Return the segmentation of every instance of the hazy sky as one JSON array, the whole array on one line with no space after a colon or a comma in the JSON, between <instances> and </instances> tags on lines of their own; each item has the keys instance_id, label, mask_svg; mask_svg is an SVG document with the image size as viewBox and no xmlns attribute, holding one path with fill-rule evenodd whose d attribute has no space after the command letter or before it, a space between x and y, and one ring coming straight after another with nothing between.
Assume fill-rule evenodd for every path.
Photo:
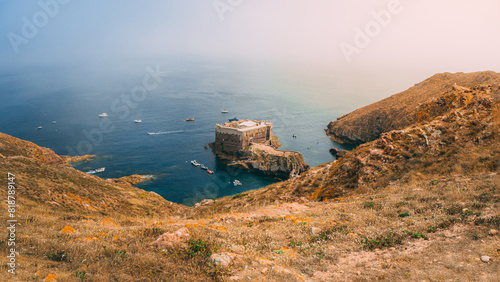
<instances>
[{"instance_id":1,"label":"hazy sky","mask_svg":"<svg viewBox=\"0 0 500 282\"><path fill-rule=\"evenodd\" d=\"M0 5L0 68L7 69L13 66L28 67L40 64L52 65L83 62L104 62L109 59L173 56L192 56L285 62L296 62L329 65L341 68L420 68L438 71L462 71L489 70L500 71L499 49L500 0L416 0L410 1L372 0L368 1L354 0L167 0L160 1L128 0L41 0L37 1L19 0L1 0Z\"/></svg>"}]
</instances>

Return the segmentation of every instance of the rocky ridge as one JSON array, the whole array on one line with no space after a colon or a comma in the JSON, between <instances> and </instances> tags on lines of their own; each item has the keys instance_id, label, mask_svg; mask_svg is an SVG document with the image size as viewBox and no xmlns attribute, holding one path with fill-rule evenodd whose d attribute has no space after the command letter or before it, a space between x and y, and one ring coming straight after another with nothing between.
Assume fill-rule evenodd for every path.
<instances>
[{"instance_id":1,"label":"rocky ridge","mask_svg":"<svg viewBox=\"0 0 500 282\"><path fill-rule=\"evenodd\" d=\"M283 179L296 176L308 170L309 166L305 162L301 153L293 151L277 150L280 146L276 136L272 136L272 145L258 144L251 144L248 149L240 151L237 155L232 155L224 154L226 153L213 150L219 159L229 161L228 166L257 172ZM213 148L213 142L209 146Z\"/></svg>"},{"instance_id":2,"label":"rocky ridge","mask_svg":"<svg viewBox=\"0 0 500 282\"><path fill-rule=\"evenodd\" d=\"M498 91L498 86L500 86L500 74L492 71L468 73L445 73L437 74L419 83L405 91L394 95L375 103L369 105L342 116L335 121L330 122L326 131L329 136L335 141L341 143L360 144L374 140L379 137L383 133L392 130L402 129L415 123L420 121L421 116L419 114L421 105L440 98L440 96L452 90L458 90L457 85L467 88L480 87L488 85L493 86L493 91ZM443 114L438 112L428 112L428 119Z\"/></svg>"},{"instance_id":3,"label":"rocky ridge","mask_svg":"<svg viewBox=\"0 0 500 282\"><path fill-rule=\"evenodd\" d=\"M369 185L382 187L392 180L399 179L412 171L447 174L458 172L479 170L494 171L499 167L500 151L496 146L499 136L497 121L499 108L500 92L496 92L497 86L481 86L469 88L456 88L443 94L438 98L419 105L416 115L421 120L414 125L401 130L395 130L383 133L378 139L359 146L334 162L324 166L312 174L303 174L293 185L293 194L309 196L311 200L322 200L340 197L349 191ZM479 150L480 147L482 154L471 154L471 151Z\"/></svg>"},{"instance_id":4,"label":"rocky ridge","mask_svg":"<svg viewBox=\"0 0 500 282\"><path fill-rule=\"evenodd\" d=\"M262 144L252 144L242 160L229 164L229 166L240 167L250 170L256 170L263 173L286 179L290 177L296 176L303 172L307 171L309 167L304 161L303 157L299 152L278 150Z\"/></svg>"}]
</instances>

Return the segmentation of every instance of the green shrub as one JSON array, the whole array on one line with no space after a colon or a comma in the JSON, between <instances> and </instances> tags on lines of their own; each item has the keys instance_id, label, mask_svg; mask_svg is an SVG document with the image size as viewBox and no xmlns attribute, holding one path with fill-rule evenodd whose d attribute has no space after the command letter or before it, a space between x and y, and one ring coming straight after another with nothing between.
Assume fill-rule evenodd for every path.
<instances>
[{"instance_id":1,"label":"green shrub","mask_svg":"<svg viewBox=\"0 0 500 282\"><path fill-rule=\"evenodd\" d=\"M118 255L123 261L127 256L126 252L125 250L121 251L123 250L115 250L115 254Z\"/></svg>"},{"instance_id":2,"label":"green shrub","mask_svg":"<svg viewBox=\"0 0 500 282\"><path fill-rule=\"evenodd\" d=\"M391 232L389 232L388 235L378 235L374 239L369 237L370 238L365 238L361 240L361 244L363 244L363 248L370 250L387 248L402 244L403 239L402 237Z\"/></svg>"},{"instance_id":3,"label":"green shrub","mask_svg":"<svg viewBox=\"0 0 500 282\"><path fill-rule=\"evenodd\" d=\"M196 256L196 255L200 256L204 256L209 257L212 253L212 251L208 244L206 240L202 239L190 239L188 242L188 247L185 251L191 256Z\"/></svg>"},{"instance_id":4,"label":"green shrub","mask_svg":"<svg viewBox=\"0 0 500 282\"><path fill-rule=\"evenodd\" d=\"M76 277L80 279L81 280L85 280L87 278L86 273L86 271L82 271L78 270L76 272Z\"/></svg>"},{"instance_id":5,"label":"green shrub","mask_svg":"<svg viewBox=\"0 0 500 282\"><path fill-rule=\"evenodd\" d=\"M48 253L47 256L50 260L57 261L66 261L67 257L64 251L58 251L54 253Z\"/></svg>"},{"instance_id":6,"label":"green shrub","mask_svg":"<svg viewBox=\"0 0 500 282\"><path fill-rule=\"evenodd\" d=\"M243 197L247 195L244 193L240 193L238 194L237 194L233 196L232 195L232 199L242 198Z\"/></svg>"},{"instance_id":7,"label":"green shrub","mask_svg":"<svg viewBox=\"0 0 500 282\"><path fill-rule=\"evenodd\" d=\"M414 233L410 236L413 238L418 239L423 238L427 240L429 238L424 234L426 233Z\"/></svg>"},{"instance_id":8,"label":"green shrub","mask_svg":"<svg viewBox=\"0 0 500 282\"><path fill-rule=\"evenodd\" d=\"M368 202L366 202L363 207L366 208L373 208L374 206L374 202L372 201Z\"/></svg>"}]
</instances>

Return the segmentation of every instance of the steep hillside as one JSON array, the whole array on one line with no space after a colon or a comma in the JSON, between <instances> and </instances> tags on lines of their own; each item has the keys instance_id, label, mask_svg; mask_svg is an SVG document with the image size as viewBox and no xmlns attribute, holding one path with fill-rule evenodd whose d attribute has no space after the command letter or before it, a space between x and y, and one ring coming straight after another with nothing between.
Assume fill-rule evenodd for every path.
<instances>
[{"instance_id":1,"label":"steep hillside","mask_svg":"<svg viewBox=\"0 0 500 282\"><path fill-rule=\"evenodd\" d=\"M0 167L4 173L8 172L15 175L18 186L16 187L17 195L34 207L60 213L80 213L106 215L121 215L126 213L130 216L152 214L163 215L181 213L185 207L165 201L162 197L152 192L147 192L133 187L125 181L120 181L122 185L115 185L119 181L111 180L104 180L96 176L87 174L71 168L65 160L49 149L40 147L35 144L0 133ZM1 184L6 184L8 179L4 178Z\"/></svg>"},{"instance_id":2,"label":"steep hillside","mask_svg":"<svg viewBox=\"0 0 500 282\"><path fill-rule=\"evenodd\" d=\"M0 269L2 276L14 281L230 281L237 280L273 281L398 280L435 280L456 279L493 281L500 270L499 236L500 222L498 211L500 176L496 173L414 177L409 181L396 180L383 187L367 185L366 191L359 190L328 201L316 202L293 195L297 184L317 181L332 164L327 164L311 169L307 178L298 178L234 196L203 202L192 208L182 207L125 184L112 184L97 177L83 174L60 162L49 163L38 160L57 159L49 150L2 134L1 169L15 174L17 188L16 275L7 274L7 240L0 240ZM90 196L71 189L73 183L102 197L113 194L115 209L107 209ZM61 193L49 201L37 192L44 194ZM9 238L9 232L5 228L0 231L0 238ZM0 214L0 220L7 221L6 212ZM6 204L2 203L0 209L7 210ZM6 177L0 182L6 187ZM30 178L39 181L28 184Z\"/></svg>"},{"instance_id":3,"label":"steep hillside","mask_svg":"<svg viewBox=\"0 0 500 282\"><path fill-rule=\"evenodd\" d=\"M339 118L328 125L327 133L334 140L341 143L346 143L359 144L375 140L383 133L392 130L402 129L419 121L419 106L424 103L430 102L434 99L438 99L446 92L457 89L456 85L467 88L480 87L480 85L493 85L494 91L498 92L498 86L500 86L500 74L492 71L468 73L447 73L437 74L415 85L407 90L389 97L380 101L361 108ZM436 113L429 117L434 117L441 114Z\"/></svg>"},{"instance_id":4,"label":"steep hillside","mask_svg":"<svg viewBox=\"0 0 500 282\"><path fill-rule=\"evenodd\" d=\"M384 187L391 181L408 178L412 175L442 175L479 173L499 170L500 164L500 134L498 129L500 102L500 92L495 94L496 86L483 86L470 89L451 90L441 94L439 99L434 99L418 107L422 121L402 130L395 130L384 133L377 139L359 146L332 163L322 165L302 174L300 177L284 182L287 188L283 195L306 197L311 200L325 200L340 197L356 189L366 190L366 188ZM432 119L432 115L442 114Z\"/></svg>"}]
</instances>

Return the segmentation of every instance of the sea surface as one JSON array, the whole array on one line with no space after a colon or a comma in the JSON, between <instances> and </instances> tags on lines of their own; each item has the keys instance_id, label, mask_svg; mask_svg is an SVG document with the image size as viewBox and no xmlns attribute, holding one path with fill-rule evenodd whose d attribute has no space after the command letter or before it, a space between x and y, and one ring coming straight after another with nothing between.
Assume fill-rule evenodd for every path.
<instances>
[{"instance_id":1,"label":"sea surface","mask_svg":"<svg viewBox=\"0 0 500 282\"><path fill-rule=\"evenodd\" d=\"M116 178L132 174L154 175L155 179L136 185L143 189L156 192L169 201L190 205L206 198L216 198L262 187L277 181L275 178L228 168L217 159L207 144L214 141L216 124L233 117L266 120L273 122L273 133L278 137L283 149L301 152L307 164L314 166L335 160L329 152L330 147L351 149L330 141L324 130L329 122L348 112L392 94L384 84L372 78L365 79L323 69L224 62L188 59L154 59L125 64L111 64L99 67L88 65L22 69L0 73L0 131L51 149L61 155L95 154L93 161L77 163L74 168L84 171L105 167L106 171L96 175L105 178ZM215 172L214 176L191 165L190 160L196 160ZM236 187L230 183L237 178L244 185ZM107 118L98 117L103 112L109 114ZM186 122L187 118L195 118L194 122ZM221 113L222 108L229 110L227 114ZM163 134L148 135L149 131ZM133 123L140 118L143 123Z\"/></svg>"}]
</instances>

